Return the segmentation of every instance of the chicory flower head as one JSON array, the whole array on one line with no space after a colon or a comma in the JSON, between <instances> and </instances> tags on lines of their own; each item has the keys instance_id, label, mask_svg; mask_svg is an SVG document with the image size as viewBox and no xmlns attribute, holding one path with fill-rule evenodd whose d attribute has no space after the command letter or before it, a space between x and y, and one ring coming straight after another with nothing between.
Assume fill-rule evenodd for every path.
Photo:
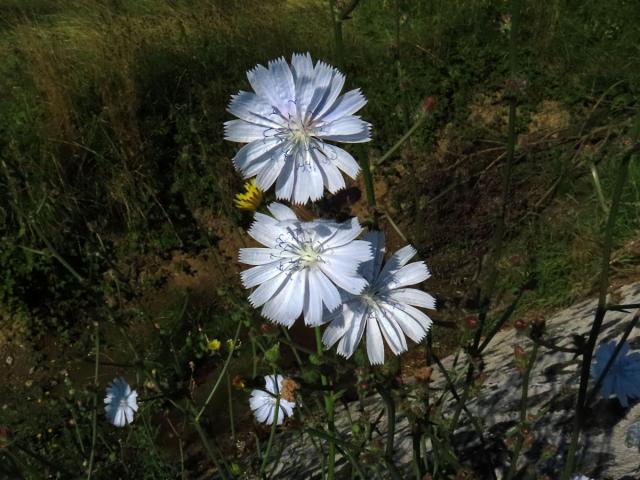
<instances>
[{"instance_id":1,"label":"chicory flower head","mask_svg":"<svg viewBox=\"0 0 640 480\"><path fill-rule=\"evenodd\" d=\"M283 57L269 62L267 67L258 65L246 74L254 92L241 91L232 97L227 111L239 118L225 122L225 140L248 144L241 148L233 159L235 167L247 178L256 176L256 183L263 192L276 183L276 197L300 204L321 199L325 186L332 194L346 186L341 171L354 179L361 168L348 152L327 142L359 143L370 141L370 125L354 114L367 103L359 89L340 95L346 78L338 70L320 61L314 65L308 54L293 54L290 66Z\"/></svg>"},{"instance_id":2,"label":"chicory flower head","mask_svg":"<svg viewBox=\"0 0 640 480\"><path fill-rule=\"evenodd\" d=\"M276 414L276 406L277 398L280 397L278 404L277 419L277 424L280 425L286 417L293 415L293 410L296 404L291 394L293 389L288 387L287 383L297 386L293 381L289 379L285 380L282 375L270 375L264 377L265 381L265 390L256 389L252 391L250 399L250 406L257 420L262 423L273 424Z\"/></svg>"},{"instance_id":3,"label":"chicory flower head","mask_svg":"<svg viewBox=\"0 0 640 480\"><path fill-rule=\"evenodd\" d=\"M384 235L380 232L370 232L364 238L373 244L374 258L362 264L359 271L370 284L360 294L345 295L344 303L336 312L329 315L324 319L330 323L323 336L323 342L329 348L339 341L337 353L348 358L354 353L366 330L366 343L368 356L371 364L382 364L384 360L384 340L394 354L398 355L408 349L406 336L419 343L426 335L432 324L432 320L417 307L435 309L435 299L427 293L407 286L420 283L431 277L425 262L407 263L417 252L412 246L406 246L398 251L382 266L384 251Z\"/></svg>"},{"instance_id":4,"label":"chicory flower head","mask_svg":"<svg viewBox=\"0 0 640 480\"><path fill-rule=\"evenodd\" d=\"M629 405L629 399L635 399L640 398L640 351L627 355L630 349L629 345L626 341L622 346L620 351L603 380L600 392L603 398L608 398L611 394L615 394L621 405L626 409ZM592 366L591 371L591 376L595 379L599 378L614 352L617 343L613 341L600 345L595 355L596 361Z\"/></svg>"},{"instance_id":5,"label":"chicory flower head","mask_svg":"<svg viewBox=\"0 0 640 480\"><path fill-rule=\"evenodd\" d=\"M137 392L131 388L124 378L118 376L106 390L106 396L104 400L107 419L115 426L119 427L123 427L133 422L134 414L138 409L137 400Z\"/></svg>"},{"instance_id":6,"label":"chicory flower head","mask_svg":"<svg viewBox=\"0 0 640 480\"><path fill-rule=\"evenodd\" d=\"M322 220L301 222L291 209L279 203L272 203L268 207L273 217L259 213L255 213L255 221L248 233L252 238L268 248L240 248L239 262L255 266L242 272L241 277L245 288L257 287L249 296L250 303L256 308L262 306L261 315L274 322L290 328L303 311L305 323L312 326L322 324L323 310L334 311L342 302L338 287L354 294L360 293L368 283L358 272L358 266L363 262L372 258L370 242L355 239L363 230L356 217L344 223Z\"/></svg>"}]
</instances>

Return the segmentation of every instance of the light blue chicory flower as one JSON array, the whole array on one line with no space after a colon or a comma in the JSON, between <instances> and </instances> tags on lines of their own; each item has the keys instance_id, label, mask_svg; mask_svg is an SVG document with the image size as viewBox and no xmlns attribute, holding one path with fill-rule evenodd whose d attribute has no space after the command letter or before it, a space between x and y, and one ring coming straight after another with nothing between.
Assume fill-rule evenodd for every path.
<instances>
[{"instance_id":1,"label":"light blue chicory flower","mask_svg":"<svg viewBox=\"0 0 640 480\"><path fill-rule=\"evenodd\" d=\"M625 342L610 369L603 380L600 392L603 398L608 398L611 394L615 394L621 405L626 409L629 405L629 399L635 399L640 398L640 352L636 352L626 356L630 348L628 343ZM613 341L600 345L595 355L597 361L592 365L591 374L594 379L598 379L614 352L616 346L616 342Z\"/></svg>"},{"instance_id":2,"label":"light blue chicory flower","mask_svg":"<svg viewBox=\"0 0 640 480\"><path fill-rule=\"evenodd\" d=\"M269 62L267 66L258 65L246 74L254 92L242 91L232 97L227 110L238 118L225 122L225 140L247 144L238 151L233 160L235 167L247 178L256 177L256 183L263 192L276 183L276 197L300 204L321 199L325 186L332 194L346 186L342 173L354 179L361 168L350 153L328 142L353 143L370 141L370 125L354 114L367 103L359 88L340 95L345 82L344 74L321 61L314 63L308 54L293 54L290 65L282 58Z\"/></svg>"}]
</instances>

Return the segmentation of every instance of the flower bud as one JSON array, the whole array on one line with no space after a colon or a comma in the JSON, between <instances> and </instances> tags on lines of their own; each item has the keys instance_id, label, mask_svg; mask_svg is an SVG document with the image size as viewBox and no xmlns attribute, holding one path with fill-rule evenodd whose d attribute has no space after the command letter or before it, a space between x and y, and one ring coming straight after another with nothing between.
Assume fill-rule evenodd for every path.
<instances>
[{"instance_id":1,"label":"flower bud","mask_svg":"<svg viewBox=\"0 0 640 480\"><path fill-rule=\"evenodd\" d=\"M9 445L11 437L11 434L7 426L0 426L0 449L4 449L5 448Z\"/></svg>"},{"instance_id":2,"label":"flower bud","mask_svg":"<svg viewBox=\"0 0 640 480\"><path fill-rule=\"evenodd\" d=\"M476 317L472 316L466 318L464 322L467 329L472 330L476 328L478 321Z\"/></svg>"},{"instance_id":3,"label":"flower bud","mask_svg":"<svg viewBox=\"0 0 640 480\"><path fill-rule=\"evenodd\" d=\"M432 112L436 102L436 96L431 95L431 96L426 97L423 101L422 107L425 112Z\"/></svg>"},{"instance_id":4,"label":"flower bud","mask_svg":"<svg viewBox=\"0 0 640 480\"><path fill-rule=\"evenodd\" d=\"M519 331L526 329L527 325L527 324L524 320L520 319L519 319L514 322L514 327Z\"/></svg>"},{"instance_id":5,"label":"flower bud","mask_svg":"<svg viewBox=\"0 0 640 480\"><path fill-rule=\"evenodd\" d=\"M520 266L523 264L523 260L521 256L516 254L509 257L509 263L513 266L515 267Z\"/></svg>"},{"instance_id":6,"label":"flower bud","mask_svg":"<svg viewBox=\"0 0 640 480\"><path fill-rule=\"evenodd\" d=\"M237 389L241 389L245 387L245 385L243 377L239 375L235 375L232 379L231 383L233 387Z\"/></svg>"},{"instance_id":7,"label":"flower bud","mask_svg":"<svg viewBox=\"0 0 640 480\"><path fill-rule=\"evenodd\" d=\"M262 323L260 326L260 331L265 334L266 334L270 333L272 329L271 325L270 325L266 323Z\"/></svg>"}]
</instances>

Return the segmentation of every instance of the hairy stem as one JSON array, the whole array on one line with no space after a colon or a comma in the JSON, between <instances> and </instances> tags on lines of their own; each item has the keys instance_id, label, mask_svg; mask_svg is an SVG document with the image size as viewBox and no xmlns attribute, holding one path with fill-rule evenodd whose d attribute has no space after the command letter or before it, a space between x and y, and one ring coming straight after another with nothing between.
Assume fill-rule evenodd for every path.
<instances>
[{"instance_id":1,"label":"hairy stem","mask_svg":"<svg viewBox=\"0 0 640 480\"><path fill-rule=\"evenodd\" d=\"M330 437L329 440L328 461L327 468L327 477L329 480L333 480L335 476L335 455L336 451L335 436L334 411L334 402L333 389L324 395L325 412L327 416L327 426ZM323 352L321 334L319 327L315 327L315 335L317 351L318 356L322 356ZM329 386L330 384L326 376L321 375L321 381L323 386Z\"/></svg>"},{"instance_id":2,"label":"hairy stem","mask_svg":"<svg viewBox=\"0 0 640 480\"><path fill-rule=\"evenodd\" d=\"M260 470L259 475L262 476L267 466L270 452L272 447L273 439L274 438L278 420L279 413L280 399L280 395L278 391L276 398L274 419L270 429L270 433L266 449L264 455ZM278 388L277 384L278 382L276 380L276 388Z\"/></svg>"},{"instance_id":3,"label":"hairy stem","mask_svg":"<svg viewBox=\"0 0 640 480\"><path fill-rule=\"evenodd\" d=\"M527 415L527 411L528 391L531 372L537 356L539 345L535 342L523 377L522 392L520 410L520 427L522 428L526 425ZM524 443L524 435L522 431L518 433L518 438L516 446L513 453L509 470L504 480L510 480L515 476L519 456Z\"/></svg>"}]
</instances>

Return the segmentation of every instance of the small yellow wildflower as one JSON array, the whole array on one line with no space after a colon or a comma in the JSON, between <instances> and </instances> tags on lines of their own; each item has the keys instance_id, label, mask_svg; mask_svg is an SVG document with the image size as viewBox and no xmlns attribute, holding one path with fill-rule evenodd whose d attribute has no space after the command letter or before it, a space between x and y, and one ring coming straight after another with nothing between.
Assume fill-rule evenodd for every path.
<instances>
[{"instance_id":1,"label":"small yellow wildflower","mask_svg":"<svg viewBox=\"0 0 640 480\"><path fill-rule=\"evenodd\" d=\"M209 341L208 346L209 350L214 351L214 352L219 350L221 346L221 344L220 340L216 339L213 339Z\"/></svg>"},{"instance_id":2,"label":"small yellow wildflower","mask_svg":"<svg viewBox=\"0 0 640 480\"><path fill-rule=\"evenodd\" d=\"M258 186L253 178L244 183L244 192L236 194L234 201L236 207L242 210L247 210L254 211L259 207L262 202L263 196L263 192Z\"/></svg>"}]
</instances>

